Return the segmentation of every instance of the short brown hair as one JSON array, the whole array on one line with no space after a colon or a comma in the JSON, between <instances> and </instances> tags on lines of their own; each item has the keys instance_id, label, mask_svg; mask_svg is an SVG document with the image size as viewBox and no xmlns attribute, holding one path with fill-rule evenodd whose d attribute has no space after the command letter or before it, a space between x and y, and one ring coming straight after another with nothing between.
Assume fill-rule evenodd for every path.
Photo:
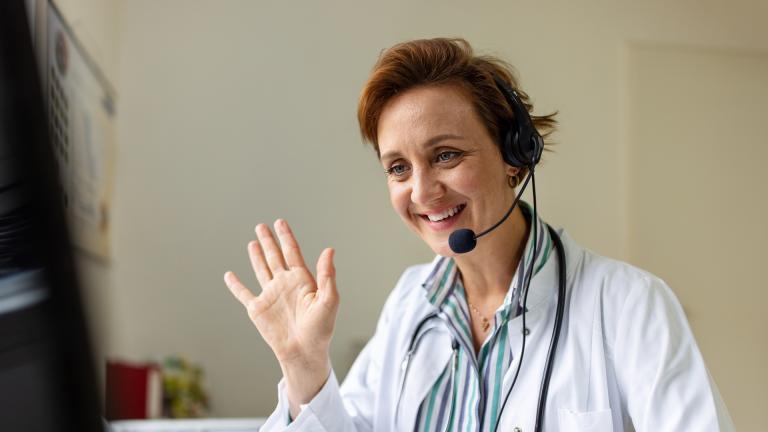
<instances>
[{"instance_id":1,"label":"short brown hair","mask_svg":"<svg viewBox=\"0 0 768 432\"><path fill-rule=\"evenodd\" d=\"M483 121L491 137L499 144L501 125L510 121L513 117L512 111L493 79L495 74L516 90L529 113L534 109L527 94L521 90L511 65L496 57L490 56L476 56L468 42L460 38L436 38L415 40L400 43L382 52L360 96L357 114L363 140L371 143L379 155L378 126L380 116L385 106L393 97L417 86L447 84L460 86L470 98L477 113ZM534 126L544 138L549 137L556 129L555 112L544 116L531 116ZM545 138L545 145L551 144Z\"/></svg>"}]
</instances>

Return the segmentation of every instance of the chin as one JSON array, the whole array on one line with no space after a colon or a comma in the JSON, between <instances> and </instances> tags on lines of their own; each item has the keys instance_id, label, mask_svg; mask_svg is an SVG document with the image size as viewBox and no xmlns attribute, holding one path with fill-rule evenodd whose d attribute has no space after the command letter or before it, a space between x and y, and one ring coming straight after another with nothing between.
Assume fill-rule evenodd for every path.
<instances>
[{"instance_id":1,"label":"chin","mask_svg":"<svg viewBox=\"0 0 768 432\"><path fill-rule=\"evenodd\" d=\"M448 238L441 240L435 240L426 242L429 247L430 247L435 254L440 255L446 257L455 257L457 254L453 252L448 243Z\"/></svg>"}]
</instances>

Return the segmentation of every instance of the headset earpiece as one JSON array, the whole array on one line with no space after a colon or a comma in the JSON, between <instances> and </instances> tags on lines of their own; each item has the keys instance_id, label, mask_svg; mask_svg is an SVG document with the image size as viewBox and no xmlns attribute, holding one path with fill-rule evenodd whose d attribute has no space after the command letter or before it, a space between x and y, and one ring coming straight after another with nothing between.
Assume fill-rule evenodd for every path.
<instances>
[{"instance_id":1,"label":"headset earpiece","mask_svg":"<svg viewBox=\"0 0 768 432\"><path fill-rule=\"evenodd\" d=\"M512 166L520 168L534 166L539 162L543 149L543 139L536 129L526 108L515 91L511 88L499 76L493 75L494 81L505 98L513 113L513 117L509 125L502 129L501 151L505 162Z\"/></svg>"}]
</instances>

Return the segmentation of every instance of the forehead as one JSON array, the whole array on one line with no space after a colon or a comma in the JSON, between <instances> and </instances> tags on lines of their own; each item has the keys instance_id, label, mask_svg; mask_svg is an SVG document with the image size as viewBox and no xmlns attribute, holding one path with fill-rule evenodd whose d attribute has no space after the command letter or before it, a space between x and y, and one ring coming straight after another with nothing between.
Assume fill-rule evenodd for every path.
<instances>
[{"instance_id":1,"label":"forehead","mask_svg":"<svg viewBox=\"0 0 768 432\"><path fill-rule=\"evenodd\" d=\"M422 86L407 91L391 100L382 111L378 127L378 139L380 154L384 155L393 152L403 152L420 148L432 138L438 135L458 135L472 141L483 135L487 136L486 129L476 112L468 95L456 85L442 85L440 86Z\"/></svg>"}]
</instances>

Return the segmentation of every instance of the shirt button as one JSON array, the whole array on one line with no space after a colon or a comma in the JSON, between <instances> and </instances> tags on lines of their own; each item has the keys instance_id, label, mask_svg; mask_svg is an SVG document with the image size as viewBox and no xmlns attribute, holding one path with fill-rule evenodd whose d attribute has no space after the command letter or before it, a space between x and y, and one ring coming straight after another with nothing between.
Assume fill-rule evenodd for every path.
<instances>
[{"instance_id":1,"label":"shirt button","mask_svg":"<svg viewBox=\"0 0 768 432\"><path fill-rule=\"evenodd\" d=\"M513 430L513 432L522 432L522 429L519 427L515 427Z\"/></svg>"},{"instance_id":2,"label":"shirt button","mask_svg":"<svg viewBox=\"0 0 768 432\"><path fill-rule=\"evenodd\" d=\"M523 334L527 336L530 334L530 330L528 328L524 328L522 331Z\"/></svg>"}]
</instances>

